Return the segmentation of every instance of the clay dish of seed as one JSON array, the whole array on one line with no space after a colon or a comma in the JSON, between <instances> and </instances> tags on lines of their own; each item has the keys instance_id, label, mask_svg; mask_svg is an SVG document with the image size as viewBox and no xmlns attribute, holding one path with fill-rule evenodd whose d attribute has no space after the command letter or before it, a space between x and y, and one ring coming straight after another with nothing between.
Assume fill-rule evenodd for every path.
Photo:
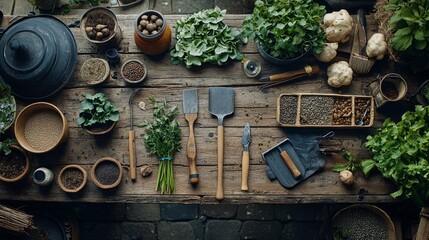
<instances>
[{"instance_id":1,"label":"clay dish of seed","mask_svg":"<svg viewBox=\"0 0 429 240\"><path fill-rule=\"evenodd\" d=\"M80 73L81 78L89 85L94 85L99 84L107 80L110 74L110 68L108 63L106 60L99 58L90 58L83 64Z\"/></svg>"},{"instance_id":2,"label":"clay dish of seed","mask_svg":"<svg viewBox=\"0 0 429 240\"><path fill-rule=\"evenodd\" d=\"M44 153L52 150L67 139L69 130L68 127L68 123L63 113L53 104L45 102L39 102L28 105L17 116L14 127L15 136L20 146L21 146L26 150L32 153Z\"/></svg>"},{"instance_id":3,"label":"clay dish of seed","mask_svg":"<svg viewBox=\"0 0 429 240\"><path fill-rule=\"evenodd\" d=\"M109 157L103 157L96 162L91 169L90 175L92 180L97 187L104 189L108 189L115 188L121 181L123 172L121 164L116 159Z\"/></svg>"},{"instance_id":4,"label":"clay dish of seed","mask_svg":"<svg viewBox=\"0 0 429 240\"><path fill-rule=\"evenodd\" d=\"M11 153L7 155L0 154L0 181L9 182L15 182L20 180L28 173L29 169L30 163L28 155L26 151L20 147L15 145L10 145Z\"/></svg>"},{"instance_id":5,"label":"clay dish of seed","mask_svg":"<svg viewBox=\"0 0 429 240\"><path fill-rule=\"evenodd\" d=\"M122 65L121 69L121 73L124 80L129 83L133 84L142 82L146 77L147 75L147 70L145 64L141 61L136 59L132 59L127 61Z\"/></svg>"},{"instance_id":6,"label":"clay dish of seed","mask_svg":"<svg viewBox=\"0 0 429 240\"><path fill-rule=\"evenodd\" d=\"M60 172L57 179L58 184L63 191L70 193L74 193L78 192L86 185L87 179L87 172L81 166L77 165L66 165Z\"/></svg>"}]
</instances>

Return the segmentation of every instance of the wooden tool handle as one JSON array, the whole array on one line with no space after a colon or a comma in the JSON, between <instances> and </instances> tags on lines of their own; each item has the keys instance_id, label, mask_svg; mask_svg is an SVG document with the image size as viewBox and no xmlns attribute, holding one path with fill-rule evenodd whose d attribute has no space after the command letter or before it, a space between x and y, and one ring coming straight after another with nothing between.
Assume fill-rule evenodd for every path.
<instances>
[{"instance_id":1,"label":"wooden tool handle","mask_svg":"<svg viewBox=\"0 0 429 240\"><path fill-rule=\"evenodd\" d=\"M308 66L308 65L304 67L305 68L290 71L278 74L272 75L269 77L270 81L278 81L280 80L292 78L296 76L305 74L310 75L314 74L319 72L319 67L318 65Z\"/></svg>"},{"instance_id":2,"label":"wooden tool handle","mask_svg":"<svg viewBox=\"0 0 429 240\"><path fill-rule=\"evenodd\" d=\"M218 173L217 186L216 199L220 201L224 199L223 184L223 170L224 150L224 128L223 126L219 126L217 127L218 133L218 138L217 136L218 146Z\"/></svg>"},{"instance_id":3,"label":"wooden tool handle","mask_svg":"<svg viewBox=\"0 0 429 240\"><path fill-rule=\"evenodd\" d=\"M293 174L294 178L299 178L301 177L301 173L295 164L287 153L287 152L283 150L280 155L291 172Z\"/></svg>"},{"instance_id":4,"label":"wooden tool handle","mask_svg":"<svg viewBox=\"0 0 429 240\"><path fill-rule=\"evenodd\" d=\"M189 162L189 181L191 184L195 184L199 182L200 180L198 172L197 174L196 163L196 145L195 141L194 128L193 128L195 120L197 119L197 114L185 114L185 119L188 121L189 125L189 137L187 145L187 155Z\"/></svg>"},{"instance_id":5,"label":"wooden tool handle","mask_svg":"<svg viewBox=\"0 0 429 240\"><path fill-rule=\"evenodd\" d=\"M129 131L128 137L129 143L129 147L130 165L130 176L131 180L136 180L136 163L135 154L134 143L135 135L134 131Z\"/></svg>"},{"instance_id":6,"label":"wooden tool handle","mask_svg":"<svg viewBox=\"0 0 429 240\"><path fill-rule=\"evenodd\" d=\"M243 151L242 162L242 177L241 190L244 191L248 191L248 184L249 166L249 152L247 151Z\"/></svg>"}]
</instances>

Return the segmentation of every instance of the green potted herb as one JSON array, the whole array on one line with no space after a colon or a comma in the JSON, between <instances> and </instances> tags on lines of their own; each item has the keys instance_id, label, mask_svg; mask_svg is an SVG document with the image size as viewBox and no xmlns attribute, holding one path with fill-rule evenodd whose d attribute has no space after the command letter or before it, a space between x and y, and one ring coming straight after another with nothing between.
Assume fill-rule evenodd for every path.
<instances>
[{"instance_id":1,"label":"green potted herb","mask_svg":"<svg viewBox=\"0 0 429 240\"><path fill-rule=\"evenodd\" d=\"M16 113L16 104L15 99L11 94L11 89L9 85L2 83L0 83L0 134L6 131L13 123L15 119Z\"/></svg>"},{"instance_id":2,"label":"green potted herb","mask_svg":"<svg viewBox=\"0 0 429 240\"><path fill-rule=\"evenodd\" d=\"M112 130L119 119L120 114L118 108L102 93L97 93L93 95L87 93L84 100L81 103L79 109L79 116L77 120L77 124L81 126L84 130L91 134L95 135L99 135L104 134Z\"/></svg>"},{"instance_id":3,"label":"green potted herb","mask_svg":"<svg viewBox=\"0 0 429 240\"><path fill-rule=\"evenodd\" d=\"M317 53L321 52L325 43L325 36L322 25L322 19L326 12L325 7L312 0L256 0L255 7L251 16L246 18L242 27L242 35L255 41L262 56L268 61L275 64L284 65L288 64L292 61L304 55L312 49Z\"/></svg>"},{"instance_id":4,"label":"green potted herb","mask_svg":"<svg viewBox=\"0 0 429 240\"><path fill-rule=\"evenodd\" d=\"M176 106L170 107L165 100L163 101L158 101L154 98L150 98L153 105L153 116L154 118L152 122L146 119L141 126L145 127L146 131L144 138L144 144L148 153L151 154L156 155L160 160L158 173L156 191L160 190L161 194L167 193L170 194L175 192L175 186L173 166L174 153L181 151L181 131L177 120L175 119L178 114L178 110Z\"/></svg>"},{"instance_id":5,"label":"green potted herb","mask_svg":"<svg viewBox=\"0 0 429 240\"><path fill-rule=\"evenodd\" d=\"M235 28L231 28L223 22L226 11L217 7L213 9L203 10L178 20L174 26L176 34L176 43L170 52L171 58L171 62L174 64L184 63L189 68L193 66L200 66L204 63L212 63L220 65L224 64L229 60L241 60L243 56L239 49L240 43L240 32Z\"/></svg>"},{"instance_id":6,"label":"green potted herb","mask_svg":"<svg viewBox=\"0 0 429 240\"><path fill-rule=\"evenodd\" d=\"M381 129L373 136L368 136L366 140L365 144L372 156L373 159L362 161L362 169L367 176L372 169L377 168L385 178L392 180L398 186L398 190L390 195L395 198L402 197L406 199L411 199L419 206L429 206L429 126L427 123L429 120L429 106L424 107L417 105L414 112L408 112L404 113L400 121L395 123L389 119L386 119Z\"/></svg>"},{"instance_id":7,"label":"green potted herb","mask_svg":"<svg viewBox=\"0 0 429 240\"><path fill-rule=\"evenodd\" d=\"M392 58L398 62L412 62L411 67L415 72L419 72L429 69L429 63L427 60L429 57L429 36L428 32L429 26L429 2L426 0L381 0L376 5L376 12L374 15L380 24L380 30L386 35L388 44L388 49ZM413 61L406 61L410 59Z\"/></svg>"}]
</instances>

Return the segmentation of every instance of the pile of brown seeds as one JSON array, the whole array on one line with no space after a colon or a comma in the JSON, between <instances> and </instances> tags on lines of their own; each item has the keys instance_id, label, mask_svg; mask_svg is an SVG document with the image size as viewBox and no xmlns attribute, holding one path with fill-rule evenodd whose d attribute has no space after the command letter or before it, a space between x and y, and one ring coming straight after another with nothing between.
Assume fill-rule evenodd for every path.
<instances>
[{"instance_id":1,"label":"pile of brown seeds","mask_svg":"<svg viewBox=\"0 0 429 240\"><path fill-rule=\"evenodd\" d=\"M137 81L142 79L145 73L145 70L143 66L139 62L135 61L133 61L126 63L126 64L123 68L123 76L131 81Z\"/></svg>"},{"instance_id":2,"label":"pile of brown seeds","mask_svg":"<svg viewBox=\"0 0 429 240\"><path fill-rule=\"evenodd\" d=\"M280 99L280 122L284 124L295 124L296 120L298 101L298 96L282 96Z\"/></svg>"},{"instance_id":3,"label":"pile of brown seeds","mask_svg":"<svg viewBox=\"0 0 429 240\"><path fill-rule=\"evenodd\" d=\"M61 180L63 184L67 189L71 189L72 190L76 189L82 185L84 176L82 172L79 170L75 168L68 168L62 173Z\"/></svg>"},{"instance_id":4,"label":"pile of brown seeds","mask_svg":"<svg viewBox=\"0 0 429 240\"><path fill-rule=\"evenodd\" d=\"M352 99L350 98L336 98L335 97L332 111L333 117L333 124L336 125L351 125L352 115Z\"/></svg>"},{"instance_id":5,"label":"pile of brown seeds","mask_svg":"<svg viewBox=\"0 0 429 240\"><path fill-rule=\"evenodd\" d=\"M370 122L371 100L370 99L358 98L355 101L355 116L356 120L361 119L363 120L364 124L364 125L368 125ZM366 110L367 110L367 112L365 116L363 116Z\"/></svg>"},{"instance_id":6,"label":"pile of brown seeds","mask_svg":"<svg viewBox=\"0 0 429 240\"><path fill-rule=\"evenodd\" d=\"M303 95L301 98L301 106L300 119L300 123L304 125L328 125L332 124L332 107L334 101L332 97L326 96L307 96Z\"/></svg>"},{"instance_id":7,"label":"pile of brown seeds","mask_svg":"<svg viewBox=\"0 0 429 240\"><path fill-rule=\"evenodd\" d=\"M1 176L8 179L12 179L17 177L21 174L22 174L25 169L26 162L24 156L21 156L21 154L17 155L13 154L15 151L14 152L8 155L0 155L0 176Z\"/></svg>"}]
</instances>

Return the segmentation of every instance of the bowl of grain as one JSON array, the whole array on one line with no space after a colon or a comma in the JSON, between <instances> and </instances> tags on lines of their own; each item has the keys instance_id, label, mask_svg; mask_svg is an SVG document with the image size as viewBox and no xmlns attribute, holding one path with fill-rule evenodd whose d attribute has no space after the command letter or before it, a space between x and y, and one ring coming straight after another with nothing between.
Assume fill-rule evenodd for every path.
<instances>
[{"instance_id":1,"label":"bowl of grain","mask_svg":"<svg viewBox=\"0 0 429 240\"><path fill-rule=\"evenodd\" d=\"M92 180L97 187L104 189L110 189L115 187L121 182L123 173L122 167L119 161L113 158L109 157L103 157L98 159L91 169L90 175Z\"/></svg>"},{"instance_id":2,"label":"bowl of grain","mask_svg":"<svg viewBox=\"0 0 429 240\"><path fill-rule=\"evenodd\" d=\"M142 61L135 59L130 59L123 64L121 68L121 72L123 79L127 82L132 84L141 82L146 78L147 74L147 70L145 65Z\"/></svg>"},{"instance_id":3,"label":"bowl of grain","mask_svg":"<svg viewBox=\"0 0 429 240\"><path fill-rule=\"evenodd\" d=\"M85 169L78 165L68 165L63 168L60 172L57 180L58 184L62 190L68 193L74 193L78 192L86 185L87 179L87 173Z\"/></svg>"},{"instance_id":4,"label":"bowl of grain","mask_svg":"<svg viewBox=\"0 0 429 240\"><path fill-rule=\"evenodd\" d=\"M53 104L45 102L36 102L25 107L18 115L15 121L14 129L16 138L18 142L23 148L32 153L44 153L52 150L67 139L68 135L68 123L63 113Z\"/></svg>"}]
</instances>

